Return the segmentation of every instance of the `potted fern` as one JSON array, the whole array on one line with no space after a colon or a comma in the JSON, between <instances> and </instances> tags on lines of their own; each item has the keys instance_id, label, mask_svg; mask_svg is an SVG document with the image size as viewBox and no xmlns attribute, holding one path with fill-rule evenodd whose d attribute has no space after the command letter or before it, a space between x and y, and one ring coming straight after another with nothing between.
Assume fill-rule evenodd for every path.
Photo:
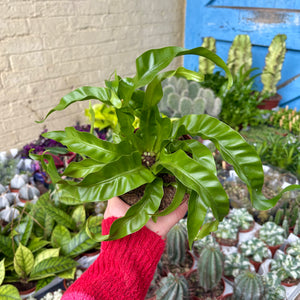
<instances>
[{"instance_id":1,"label":"potted fern","mask_svg":"<svg viewBox=\"0 0 300 300\"><path fill-rule=\"evenodd\" d=\"M215 162L210 150L194 139L184 140L185 135L198 136L212 141L226 161L232 165L241 179L247 184L254 207L260 210L268 209L274 206L282 194L268 200L261 193L264 178L262 164L256 152L238 133L225 124L213 117L206 115L187 115L174 120L160 114L158 104L163 96L161 83L164 79L174 76L179 76L196 81L204 80L202 75L181 67L175 70L163 71L175 57L193 54L209 58L226 71L229 87L232 82L232 77L226 65L218 56L206 49L200 47L189 50L178 47L166 47L159 49L152 49L139 56L136 61L136 76L123 78L115 74L115 79L105 82L106 87L81 87L63 97L58 105L49 111L46 118L54 112L63 110L74 103L91 99L95 99L115 108L118 120L114 135L113 143L99 139L91 133L81 132L69 126L65 130L44 133L43 136L57 141L66 146L69 151L76 153L85 158L82 162L72 162L62 174L58 173L51 155L46 154L38 155L32 153L30 157L40 161L56 186L60 201L66 205L107 200L117 195L132 205L124 217L114 222L108 235L93 235L98 241L118 239L138 230L144 226L150 218L168 214L179 206L185 194L189 194L189 203L187 223L188 237L190 247L201 229L200 237L206 235L217 228L219 222L228 214L229 208L228 197L217 177ZM212 210L215 220L202 226L208 207ZM281 192L297 188L292 185ZM134 128L136 118L140 124ZM128 198L136 200L130 202Z\"/></svg>"}]
</instances>

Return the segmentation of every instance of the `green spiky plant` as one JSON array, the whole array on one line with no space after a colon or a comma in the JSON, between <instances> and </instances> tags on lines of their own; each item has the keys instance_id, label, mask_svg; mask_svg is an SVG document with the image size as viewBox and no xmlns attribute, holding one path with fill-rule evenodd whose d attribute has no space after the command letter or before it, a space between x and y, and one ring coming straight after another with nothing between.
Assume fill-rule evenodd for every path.
<instances>
[{"instance_id":1,"label":"green spiky plant","mask_svg":"<svg viewBox=\"0 0 300 300\"><path fill-rule=\"evenodd\" d=\"M246 72L251 68L252 64L252 56L251 47L252 47L249 35L241 34L240 35L236 35L230 48L228 54L227 63L228 67L233 75L237 74L242 66L244 66L244 71Z\"/></svg>"},{"instance_id":2,"label":"green spiky plant","mask_svg":"<svg viewBox=\"0 0 300 300\"><path fill-rule=\"evenodd\" d=\"M199 72L203 74L212 74L214 69L215 65L212 61L204 57L200 56L199 59ZM215 38L211 37L204 37L203 40L203 42L201 46L213 52L214 53L216 53L216 42Z\"/></svg>"},{"instance_id":3,"label":"green spiky plant","mask_svg":"<svg viewBox=\"0 0 300 300\"><path fill-rule=\"evenodd\" d=\"M241 179L247 184L253 205L258 209L263 210L274 206L284 191L299 188L294 185L288 187L275 197L268 200L261 193L264 177L261 161L252 147L235 131L217 119L207 115L187 115L177 120L172 120L159 113L158 105L163 95L161 82L168 77L179 76L196 81L204 80L202 75L182 67L163 72L175 57L193 54L207 57L227 72L229 87L232 82L232 77L225 63L215 54L204 48L195 48L190 50L178 47L165 47L165 48L149 50L136 59L136 76L123 78L115 74L114 80L104 82L107 87L81 87L63 97L58 105L49 111L46 118L54 112L64 110L70 105L79 101L95 99L115 108L118 119L118 124L115 130L113 143L101 140L89 133L76 131L73 127L68 127L63 131L46 132L43 136L60 142L70 150L86 158L79 162L72 162L61 175L57 172L51 155L44 154L40 156L31 153L32 158L40 161L56 186L60 201L69 205L97 201L104 201L116 196L122 197L126 193L144 187L143 197L132 205L124 217L120 218L113 223L109 235L93 237L99 241L118 239L140 229L152 218L168 214L179 206L185 194L189 192L187 227L190 247L201 227L203 236L216 229L218 224L227 214L229 210L228 198L217 176L215 162L210 150L196 140L181 140L184 135L198 136L212 141L225 160L232 165ZM166 174L174 177L176 192L170 206L163 210L159 209L167 183L162 180ZM202 227L207 210L210 207L216 219ZM139 118L139 127L135 129L133 125L135 118ZM146 86L145 90L140 89Z\"/></svg>"},{"instance_id":4,"label":"green spiky plant","mask_svg":"<svg viewBox=\"0 0 300 300\"><path fill-rule=\"evenodd\" d=\"M181 300L188 299L189 295L189 288L188 283L184 276L170 273L168 273L168 276L161 279L160 286L158 289L156 293L156 299L159 300Z\"/></svg>"},{"instance_id":5,"label":"green spiky plant","mask_svg":"<svg viewBox=\"0 0 300 300\"><path fill-rule=\"evenodd\" d=\"M244 271L237 276L234 281L234 299L245 300L263 300L265 290L262 279L261 275L255 273L250 271Z\"/></svg>"},{"instance_id":6,"label":"green spiky plant","mask_svg":"<svg viewBox=\"0 0 300 300\"><path fill-rule=\"evenodd\" d=\"M214 92L210 89L206 88L202 88L197 82L191 81L190 82L186 79L181 77L179 78L171 77L170 79L166 79L163 83L163 97L159 104L159 108L161 112L169 117L176 118L191 114L202 114L206 113L214 117L218 116L221 110L222 103L220 98L215 96Z\"/></svg>"},{"instance_id":7,"label":"green spiky plant","mask_svg":"<svg viewBox=\"0 0 300 300\"><path fill-rule=\"evenodd\" d=\"M182 265L185 261L188 242L187 229L184 223L180 221L178 223L174 225L168 233L167 236L167 241L166 248L168 259L171 264Z\"/></svg>"},{"instance_id":8,"label":"green spiky plant","mask_svg":"<svg viewBox=\"0 0 300 300\"><path fill-rule=\"evenodd\" d=\"M286 44L285 42L287 38L285 34L277 34L273 39L268 49L268 52L265 59L265 66L262 72L261 76L261 80L263 84L263 88L262 93L276 94L277 90L277 84L281 78L281 71L286 51Z\"/></svg>"},{"instance_id":9,"label":"green spiky plant","mask_svg":"<svg viewBox=\"0 0 300 300\"><path fill-rule=\"evenodd\" d=\"M200 255L198 259L198 264L197 271L198 275L199 285L209 297L215 297L214 290L217 287L221 280L224 268L224 256L219 247L217 247L210 245L212 246L207 246L202 249Z\"/></svg>"}]
</instances>

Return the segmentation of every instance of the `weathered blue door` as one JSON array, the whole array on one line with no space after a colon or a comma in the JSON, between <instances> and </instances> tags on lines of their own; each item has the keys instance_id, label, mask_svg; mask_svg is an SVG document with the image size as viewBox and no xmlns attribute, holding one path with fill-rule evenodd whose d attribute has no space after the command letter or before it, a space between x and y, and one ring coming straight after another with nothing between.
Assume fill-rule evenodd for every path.
<instances>
[{"instance_id":1,"label":"weathered blue door","mask_svg":"<svg viewBox=\"0 0 300 300\"><path fill-rule=\"evenodd\" d=\"M227 60L228 51L235 36L239 34L247 34L251 37L253 61L252 67L258 67L261 72L265 64L264 60L269 46L273 38L277 34L287 34L286 44L288 48L282 70L282 78L279 84L300 73L300 0L251 0L187 0L186 14L185 45L186 49L201 46L203 37L211 36L216 39L217 54L225 61ZM291 83L278 91L283 96L279 106L289 105L292 108L296 107L300 111L300 76ZM191 56L186 56L184 62L184 66L193 70L198 70L198 61L197 57ZM261 90L262 86L259 77L256 83L258 89Z\"/></svg>"}]
</instances>

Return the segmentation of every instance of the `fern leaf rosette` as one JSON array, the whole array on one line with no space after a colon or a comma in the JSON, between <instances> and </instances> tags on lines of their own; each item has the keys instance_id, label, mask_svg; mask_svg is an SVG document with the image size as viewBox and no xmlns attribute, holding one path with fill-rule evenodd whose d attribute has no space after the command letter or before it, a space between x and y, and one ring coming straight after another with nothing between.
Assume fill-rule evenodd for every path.
<instances>
[{"instance_id":1,"label":"fern leaf rosette","mask_svg":"<svg viewBox=\"0 0 300 300\"><path fill-rule=\"evenodd\" d=\"M174 120L159 113L158 105L163 96L162 81L173 76L181 77L198 82L202 81L204 76L180 66L175 70L163 71L176 57L191 54L206 57L225 70L228 80L228 86L232 85L232 77L225 63L215 54L204 48L185 49L180 47L166 47L147 51L136 59L136 73L134 77L123 78L116 74L112 80L105 81L105 87L81 87L69 93L60 100L59 104L48 112L46 119L54 112L60 111L77 102L93 99L115 108L118 123L114 131L113 142L104 141L87 132L80 132L69 126L65 130L44 133L43 136L58 141L68 149L84 158L81 162L71 162L61 175L55 167L52 156L48 154L36 155L31 153L32 158L40 161L56 186L60 201L68 205L98 201L105 201L115 196L121 196L143 186L142 196L129 209L124 217L118 219L112 224L109 234L104 236L95 234L94 238L98 241L119 239L140 229L152 218L168 214L178 208L186 193L189 193L187 225L190 247L201 229L202 237L216 229L219 222L229 213L229 199L217 176L215 160L210 150L196 140L181 140L184 135L197 136L212 141L226 162L231 164L241 179L247 185L253 206L260 210L266 210L274 206L285 191L300 188L296 185L288 186L272 199L266 199L262 193L264 175L261 161L256 151L238 133L224 123L213 117L203 114L189 114ZM164 189L171 183L166 183L163 179L165 175L173 175L176 192L167 209L159 210L164 194ZM208 207L213 213L216 220L202 227ZM134 128L135 119L139 119L139 128Z\"/></svg>"},{"instance_id":2,"label":"fern leaf rosette","mask_svg":"<svg viewBox=\"0 0 300 300\"><path fill-rule=\"evenodd\" d=\"M263 261L271 256L267 246L264 242L259 239L254 237L255 238L242 242L239 247L239 251L245 256L250 258L254 261L259 262L263 262Z\"/></svg>"},{"instance_id":3,"label":"fern leaf rosette","mask_svg":"<svg viewBox=\"0 0 300 300\"><path fill-rule=\"evenodd\" d=\"M291 283L295 282L296 283L300 282L300 261L296 258L288 254L286 255L282 253L279 253L276 258L272 260L270 268L270 271L276 273L276 275L280 278L283 283Z\"/></svg>"},{"instance_id":4,"label":"fern leaf rosette","mask_svg":"<svg viewBox=\"0 0 300 300\"><path fill-rule=\"evenodd\" d=\"M268 222L262 225L262 226L259 230L259 239L260 239L270 246L274 246L283 244L284 240L284 229L273 222Z\"/></svg>"},{"instance_id":5,"label":"fern leaf rosette","mask_svg":"<svg viewBox=\"0 0 300 300\"><path fill-rule=\"evenodd\" d=\"M230 277L232 276L235 277L243 271L251 269L251 265L249 261L243 254L237 252L235 253L231 253L225 256L224 267L224 275Z\"/></svg>"}]
</instances>

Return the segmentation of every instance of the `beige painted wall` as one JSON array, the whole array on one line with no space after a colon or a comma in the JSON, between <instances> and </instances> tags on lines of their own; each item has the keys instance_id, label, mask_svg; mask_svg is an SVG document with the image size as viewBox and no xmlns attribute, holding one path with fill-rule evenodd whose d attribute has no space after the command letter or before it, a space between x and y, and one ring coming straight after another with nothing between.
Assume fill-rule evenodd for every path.
<instances>
[{"instance_id":1,"label":"beige painted wall","mask_svg":"<svg viewBox=\"0 0 300 300\"><path fill-rule=\"evenodd\" d=\"M0 129L0 152L14 148L19 148L37 138L45 126L49 130L62 129L66 126L75 125L77 121L83 123L87 122L83 112L89 103L83 103L69 107L66 111L53 114L44 124L37 124L33 122L45 115L47 111L58 103L60 98L72 90L83 85L102 86L105 79L109 77L115 69L120 76L132 76L135 72L135 58L148 49L172 45L183 46L185 0L25 0L2 0L0 4L0 103L1 110ZM182 64L179 59L175 64Z\"/></svg>"}]
</instances>

